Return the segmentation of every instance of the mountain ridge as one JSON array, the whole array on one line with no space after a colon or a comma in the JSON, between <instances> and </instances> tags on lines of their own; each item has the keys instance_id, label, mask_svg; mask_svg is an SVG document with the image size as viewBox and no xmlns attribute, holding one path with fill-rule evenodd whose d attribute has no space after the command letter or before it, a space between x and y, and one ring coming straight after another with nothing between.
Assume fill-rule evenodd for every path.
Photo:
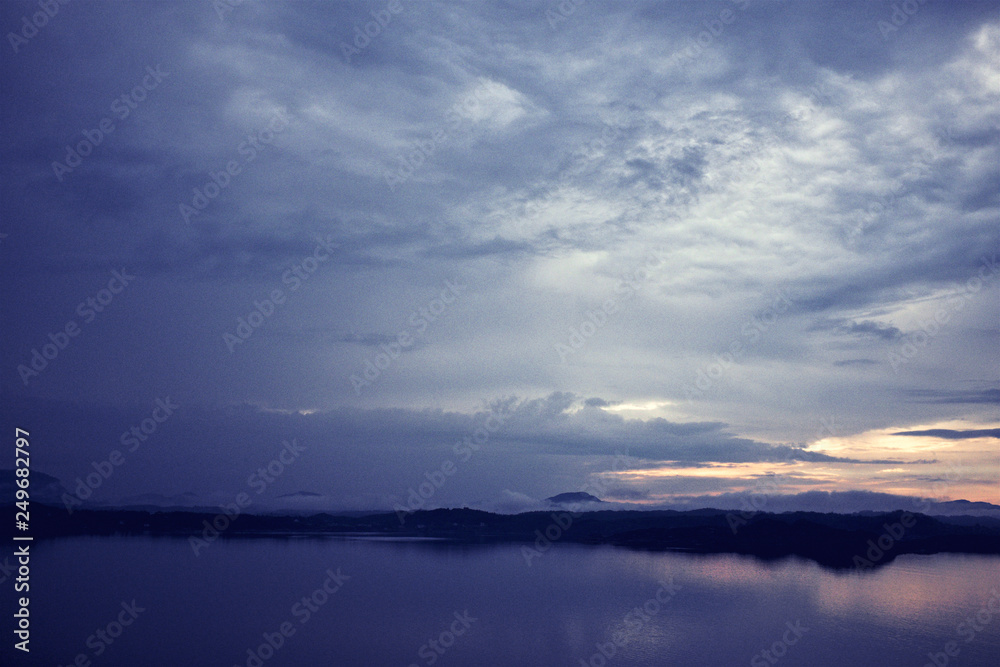
<instances>
[{"instance_id":1,"label":"mountain ridge","mask_svg":"<svg viewBox=\"0 0 1000 667\"><path fill-rule=\"evenodd\" d=\"M768 560L798 555L834 569L879 567L904 554L964 553L1000 555L1000 523L959 523L901 510L870 515L803 512L739 514L722 510L605 510L582 512L558 510L503 514L468 508L454 508L349 516L320 513L307 516L208 513L192 511L159 511L80 509L72 512L40 503L32 503L32 533L36 540L83 535L112 535L179 536L206 543L219 538L272 538L292 536L381 536L385 538L434 538L465 543L515 543L532 553L542 553L556 543L601 544L646 550L744 554ZM15 522L7 521L9 532Z\"/></svg>"}]
</instances>

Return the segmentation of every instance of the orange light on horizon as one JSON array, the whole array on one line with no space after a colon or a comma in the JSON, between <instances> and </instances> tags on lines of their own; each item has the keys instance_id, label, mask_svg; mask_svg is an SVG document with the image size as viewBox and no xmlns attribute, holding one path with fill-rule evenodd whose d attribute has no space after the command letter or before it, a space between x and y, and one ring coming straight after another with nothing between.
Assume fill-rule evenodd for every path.
<instances>
[{"instance_id":1,"label":"orange light on horizon","mask_svg":"<svg viewBox=\"0 0 1000 667\"><path fill-rule=\"evenodd\" d=\"M663 467L630 469L600 474L627 486L642 485L652 493L643 505L693 495L709 496L753 491L766 482L773 495L797 494L806 491L870 491L945 501L962 499L1000 504L1000 444L995 437L949 438L933 435L893 435L898 432L945 430L957 431L994 429L1000 426L953 421L878 429L849 436L823 438L811 444L807 451L853 460L849 462L792 460L687 464L681 461L664 461ZM718 480L717 488L700 493L679 493L678 488L704 488L707 480Z\"/></svg>"}]
</instances>

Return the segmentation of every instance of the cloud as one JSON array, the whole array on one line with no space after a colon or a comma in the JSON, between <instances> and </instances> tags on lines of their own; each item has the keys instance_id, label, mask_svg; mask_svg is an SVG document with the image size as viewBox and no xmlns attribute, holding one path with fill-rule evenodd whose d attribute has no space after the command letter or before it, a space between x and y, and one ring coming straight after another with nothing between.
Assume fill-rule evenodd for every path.
<instances>
[{"instance_id":1,"label":"cloud","mask_svg":"<svg viewBox=\"0 0 1000 667\"><path fill-rule=\"evenodd\" d=\"M650 495L650 491L643 489L636 489L624 487L618 488L613 487L608 489L605 495L607 499L615 499L623 501L640 501L648 499Z\"/></svg>"},{"instance_id":2,"label":"cloud","mask_svg":"<svg viewBox=\"0 0 1000 667\"><path fill-rule=\"evenodd\" d=\"M904 431L892 433L892 435L913 436L927 436L951 440L956 440L980 438L1000 438L1000 429L981 429L963 430L941 429L929 429L925 430Z\"/></svg>"},{"instance_id":3,"label":"cloud","mask_svg":"<svg viewBox=\"0 0 1000 667\"><path fill-rule=\"evenodd\" d=\"M462 495L496 489L506 473L521 481L521 492L541 497L556 491L575 490L589 474L609 470L613 455L627 455L630 468L707 467L753 462L801 461L805 464L837 462L844 464L898 463L890 460L866 461L836 457L789 445L774 445L731 435L721 423L675 423L660 419L626 419L598 408L574 409L582 403L578 397L564 393L541 398L495 400L481 410L469 413L434 410L341 408L306 412L267 409L247 404L217 408L180 404L174 415L134 451L124 451L123 472L107 482L96 496L119 497L148 493L172 495L193 490L203 497L238 492L253 472L273 459L286 441L295 439L307 449L300 455L304 465L291 465L269 494L282 495L305 489L322 496L320 505L328 507L336 500L361 497L401 498L450 460L459 471L434 501L458 502ZM36 465L73 486L78 477L85 477L92 461L107 460L114 449L123 449L120 436L148 416L152 406L133 404L110 408L11 397L9 404L27 420L46 416L50 441ZM493 431L481 430L491 422ZM473 450L467 443L480 442Z\"/></svg>"},{"instance_id":4,"label":"cloud","mask_svg":"<svg viewBox=\"0 0 1000 667\"><path fill-rule=\"evenodd\" d=\"M853 359L841 360L833 362L835 366L870 366L879 364L875 360L863 358Z\"/></svg>"},{"instance_id":5,"label":"cloud","mask_svg":"<svg viewBox=\"0 0 1000 667\"><path fill-rule=\"evenodd\" d=\"M59 409L84 425L76 435L60 424L61 437L98 456L160 395L181 396L208 435L170 441L177 457L149 448L160 469L129 461L177 494L163 470L202 479L243 474L232 462L268 456L285 423L312 436L355 500L377 485L399 497L484 414L481 398L512 396L509 422L483 460L514 479L507 487L542 497L556 482L570 487L617 447L656 465L840 460L809 445L832 417L841 436L961 418L991 425L1000 395L988 364L997 347L1000 160L1000 27L990 2L929 3L889 40L878 33L881 8L865 2L750 3L705 47L697 39L718 9L698 3L626 2L587 4L554 31L539 8L498 4L413 3L361 52L346 59L341 46L370 12L346 3L242 3L221 21L204 1L132 3L110 13L79 7L73 21L55 20L21 52L0 62L11 103L4 107L0 283L11 317L0 324L3 390L19 400L92 407ZM404 329L416 340L362 393L349 378ZM72 320L87 326L28 384L17 371ZM90 323L76 314L124 266L138 278ZM469 289L418 332L411 318L435 298L444 279L460 279ZM116 127L61 181L52 169L107 117ZM224 339L276 292L287 298L236 350ZM157 65L170 74L123 118L111 108ZM338 245L299 288L284 278L313 254L319 236ZM197 215L186 222L178 206L217 191ZM219 406L260 405L241 414L258 431L230 420ZM444 494L478 499L476 484L457 480ZM24 8L0 4L4 24L18 26ZM779 293L792 304L777 318L762 317ZM502 489L482 475L469 475L497 496ZM55 468L75 479L72 454ZM263 132L277 115L288 120L279 132ZM186 455L202 462L204 473L181 464ZM556 350L575 341L569 358Z\"/></svg>"},{"instance_id":6,"label":"cloud","mask_svg":"<svg viewBox=\"0 0 1000 667\"><path fill-rule=\"evenodd\" d=\"M920 402L943 404L991 404L1000 403L1000 389L992 388L983 390L946 390L924 389L914 389L907 391L908 395Z\"/></svg>"},{"instance_id":7,"label":"cloud","mask_svg":"<svg viewBox=\"0 0 1000 667\"><path fill-rule=\"evenodd\" d=\"M846 330L851 334L872 336L884 340L894 340L903 334L898 328L880 323L869 321L862 322L853 322L846 326Z\"/></svg>"}]
</instances>

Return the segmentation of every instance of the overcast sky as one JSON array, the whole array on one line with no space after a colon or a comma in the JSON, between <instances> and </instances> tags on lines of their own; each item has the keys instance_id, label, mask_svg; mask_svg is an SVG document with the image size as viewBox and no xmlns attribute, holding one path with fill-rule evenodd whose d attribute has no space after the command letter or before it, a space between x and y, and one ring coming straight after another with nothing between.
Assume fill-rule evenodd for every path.
<instances>
[{"instance_id":1,"label":"overcast sky","mask_svg":"<svg viewBox=\"0 0 1000 667\"><path fill-rule=\"evenodd\" d=\"M4 420L32 431L35 466L71 488L117 449L124 459L94 498L193 492L202 498L230 499L293 438L305 448L267 488L268 495L313 492L338 507L389 506L450 462L454 465L427 505L527 500L592 486L614 500L651 500L739 491L774 473L780 492L866 490L1000 502L1000 345L1000 11L991 2L866 2L490 2L146 2L73 2L47 18L35 2L3 2L0 254Z\"/></svg>"}]
</instances>

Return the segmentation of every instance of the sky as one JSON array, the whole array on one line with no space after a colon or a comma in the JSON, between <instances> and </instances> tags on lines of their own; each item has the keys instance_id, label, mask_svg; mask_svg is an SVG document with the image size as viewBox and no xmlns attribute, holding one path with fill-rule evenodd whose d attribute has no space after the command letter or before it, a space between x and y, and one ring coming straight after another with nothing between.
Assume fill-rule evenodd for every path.
<instances>
[{"instance_id":1,"label":"sky","mask_svg":"<svg viewBox=\"0 0 1000 667\"><path fill-rule=\"evenodd\" d=\"M34 1L1 4L0 267L3 426L31 432L34 469L58 478L83 495L105 502L180 494L221 503L248 489L262 498L313 498L334 509L440 506L525 507L552 494L585 489L609 500L648 503L722 494L864 491L1000 503L1000 11L996 2L595 2L373 2L154 1L53 4L48 17Z\"/></svg>"}]
</instances>

